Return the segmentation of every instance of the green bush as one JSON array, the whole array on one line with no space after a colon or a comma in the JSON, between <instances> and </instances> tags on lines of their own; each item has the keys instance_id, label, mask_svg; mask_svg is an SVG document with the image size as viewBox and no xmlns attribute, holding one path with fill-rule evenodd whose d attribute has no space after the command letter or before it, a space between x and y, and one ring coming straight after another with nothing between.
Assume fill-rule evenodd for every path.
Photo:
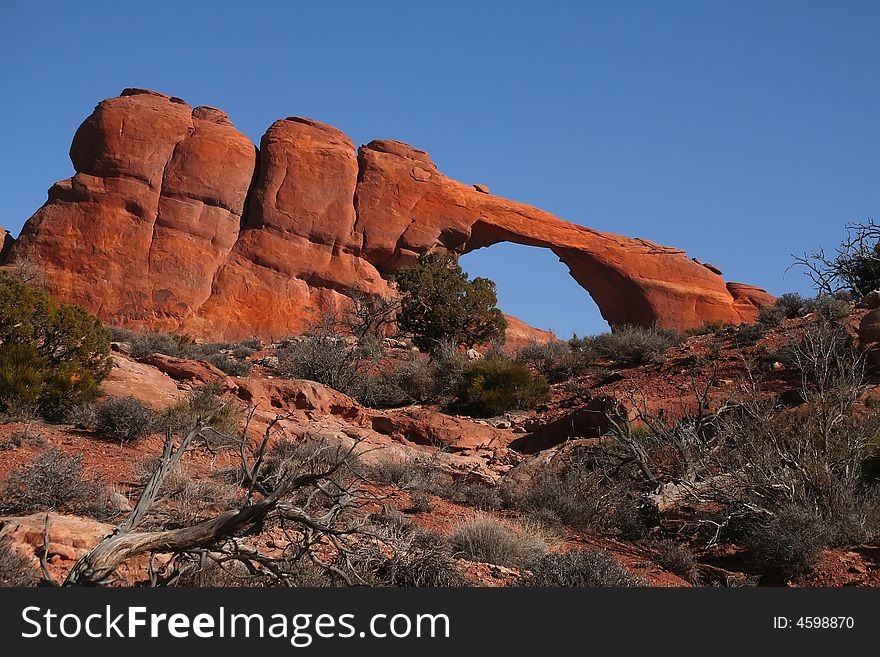
<instances>
[{"instance_id":1,"label":"green bush","mask_svg":"<svg viewBox=\"0 0 880 657\"><path fill-rule=\"evenodd\" d=\"M626 569L615 562L607 553L595 551L573 550L563 554L547 554L528 566L531 573L522 580L523 586L546 587L631 587L644 585L640 579L630 574Z\"/></svg>"},{"instance_id":2,"label":"green bush","mask_svg":"<svg viewBox=\"0 0 880 657\"><path fill-rule=\"evenodd\" d=\"M33 412L55 419L62 417L67 410L76 405L92 399L98 394L98 385L110 370L109 349L109 333L98 320L79 307L57 302L45 291L31 287L5 274L0 274L0 411L10 414Z\"/></svg>"},{"instance_id":3,"label":"green bush","mask_svg":"<svg viewBox=\"0 0 880 657\"><path fill-rule=\"evenodd\" d=\"M416 266L403 268L394 274L393 279L402 295L401 308L397 322L401 330L412 335L414 343L424 351L433 351L441 340L448 339L459 345L471 345L502 340L506 329L506 320L497 306L497 296L494 281L478 277L470 280L459 264L455 255L443 252L433 252L421 255Z\"/></svg>"},{"instance_id":4,"label":"green bush","mask_svg":"<svg viewBox=\"0 0 880 657\"><path fill-rule=\"evenodd\" d=\"M154 412L138 400L132 397L111 398L103 402L97 409L95 428L97 433L104 438L115 440L121 442L132 442L149 434L154 427L155 417Z\"/></svg>"},{"instance_id":5,"label":"green bush","mask_svg":"<svg viewBox=\"0 0 880 657\"><path fill-rule=\"evenodd\" d=\"M542 376L536 376L524 365L499 355L492 355L481 360L468 363L463 369L458 398L458 406L465 412L476 417L489 417L498 415L508 411L531 409L546 398L549 392L549 385Z\"/></svg>"}]
</instances>

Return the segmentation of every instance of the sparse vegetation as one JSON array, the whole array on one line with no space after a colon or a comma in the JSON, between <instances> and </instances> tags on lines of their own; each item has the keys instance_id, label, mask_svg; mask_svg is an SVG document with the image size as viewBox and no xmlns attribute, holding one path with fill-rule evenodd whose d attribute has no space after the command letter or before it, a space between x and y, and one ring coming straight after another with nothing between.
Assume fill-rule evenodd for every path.
<instances>
[{"instance_id":1,"label":"sparse vegetation","mask_svg":"<svg viewBox=\"0 0 880 657\"><path fill-rule=\"evenodd\" d=\"M2 536L0 540L0 587L28 587L36 585L39 579L33 561L16 549L11 539L7 536Z\"/></svg>"},{"instance_id":2,"label":"sparse vegetation","mask_svg":"<svg viewBox=\"0 0 880 657\"><path fill-rule=\"evenodd\" d=\"M243 419L243 412L239 402L231 398L224 398L221 383L213 382L192 389L185 400L161 412L154 421L154 426L161 430L170 429L174 432L186 431L194 425L199 418L207 421L209 430L205 431L204 438L211 447L235 447L240 443L239 428Z\"/></svg>"},{"instance_id":3,"label":"sparse vegetation","mask_svg":"<svg viewBox=\"0 0 880 657\"><path fill-rule=\"evenodd\" d=\"M25 426L10 433L8 437L0 443L0 451L4 451L17 449L28 446L43 447L47 444L46 437L38 429L31 425L25 425Z\"/></svg>"},{"instance_id":4,"label":"sparse vegetation","mask_svg":"<svg viewBox=\"0 0 880 657\"><path fill-rule=\"evenodd\" d=\"M386 519L377 529L378 539L364 543L355 556L355 569L362 581L373 586L408 587L442 587L465 586L466 582L445 541L435 534L415 528L409 522L398 520L390 523Z\"/></svg>"},{"instance_id":5,"label":"sparse vegetation","mask_svg":"<svg viewBox=\"0 0 880 657\"><path fill-rule=\"evenodd\" d=\"M706 527L717 528L710 540L726 539L748 546L764 577L785 579L805 572L821 549L875 540L880 536L880 514L876 512L880 491L864 478L864 464L872 452L870 446L880 427L879 415L853 412L862 387L863 365L846 328L818 314L787 346L789 366L800 375L800 398L807 402L800 412L785 412L757 395L719 415L706 412L705 395L696 412L672 421L639 411L648 431L632 432L627 421L617 422L614 439L604 449L642 487L653 487L672 481L684 500L712 501L712 510L697 510L696 517Z\"/></svg>"},{"instance_id":6,"label":"sparse vegetation","mask_svg":"<svg viewBox=\"0 0 880 657\"><path fill-rule=\"evenodd\" d=\"M872 219L865 222L853 222L846 226L847 235L832 255L827 255L822 248L810 254L805 254L795 259L795 265L803 268L820 294L830 295L840 291L850 292L856 300L876 289L880 288L880 225Z\"/></svg>"},{"instance_id":7,"label":"sparse vegetation","mask_svg":"<svg viewBox=\"0 0 880 657\"><path fill-rule=\"evenodd\" d=\"M785 293L779 297L773 305L760 310L758 316L758 323L764 326L771 327L778 326L784 319L794 319L807 312L806 307L807 303L799 293Z\"/></svg>"},{"instance_id":8,"label":"sparse vegetation","mask_svg":"<svg viewBox=\"0 0 880 657\"><path fill-rule=\"evenodd\" d=\"M508 505L542 521L566 525L574 528L601 531L610 529L614 524L620 500L626 497L625 486L612 478L597 459L599 455L596 450L577 451L566 459L564 465L547 468L540 472L524 487L502 493Z\"/></svg>"},{"instance_id":9,"label":"sparse vegetation","mask_svg":"<svg viewBox=\"0 0 880 657\"><path fill-rule=\"evenodd\" d=\"M114 329L114 341L130 343L132 355L137 358L142 358L157 353L177 357L184 357L194 341L191 336L153 331L145 331L135 332L122 329Z\"/></svg>"},{"instance_id":10,"label":"sparse vegetation","mask_svg":"<svg viewBox=\"0 0 880 657\"><path fill-rule=\"evenodd\" d=\"M696 584L699 580L699 568L693 554L684 544L668 539L663 539L652 544L655 551L654 560L666 570L677 575L689 583Z\"/></svg>"},{"instance_id":11,"label":"sparse vegetation","mask_svg":"<svg viewBox=\"0 0 880 657\"><path fill-rule=\"evenodd\" d=\"M46 510L61 510L88 515L104 516L108 510L106 490L103 481L94 473L86 472L82 464L82 455L69 456L56 448L50 448L37 454L29 461L8 473L2 488L2 506L4 511L14 513L27 513Z\"/></svg>"},{"instance_id":12,"label":"sparse vegetation","mask_svg":"<svg viewBox=\"0 0 880 657\"><path fill-rule=\"evenodd\" d=\"M189 358L208 362L230 376L247 376L252 366L248 359L262 344L256 338L235 343L197 343L190 335L152 331L133 331L115 327L111 329L113 341L129 343L134 358L144 358L156 353L179 358Z\"/></svg>"},{"instance_id":13,"label":"sparse vegetation","mask_svg":"<svg viewBox=\"0 0 880 657\"><path fill-rule=\"evenodd\" d=\"M378 345L374 343L361 344L352 338L337 332L327 318L320 325L304 335L290 340L276 352L279 361L278 372L286 378L305 379L321 383L361 401L368 403L373 392L370 387L370 379L369 368L376 358Z\"/></svg>"},{"instance_id":14,"label":"sparse vegetation","mask_svg":"<svg viewBox=\"0 0 880 657\"><path fill-rule=\"evenodd\" d=\"M350 303L340 314L338 321L344 333L351 334L361 342L371 338L380 339L393 330L400 307L400 299L368 293L354 287L347 292Z\"/></svg>"},{"instance_id":15,"label":"sparse vegetation","mask_svg":"<svg viewBox=\"0 0 880 657\"><path fill-rule=\"evenodd\" d=\"M244 357L240 358L234 355L223 353L219 353L208 356L204 360L213 365L229 376L245 377L251 372L252 364ZM244 353L244 350L237 349L238 353Z\"/></svg>"},{"instance_id":16,"label":"sparse vegetation","mask_svg":"<svg viewBox=\"0 0 880 657\"><path fill-rule=\"evenodd\" d=\"M547 545L541 537L533 533L487 516L479 516L460 525L450 533L449 540L454 553L472 561L484 562L511 567L522 566L532 561L547 551Z\"/></svg>"},{"instance_id":17,"label":"sparse vegetation","mask_svg":"<svg viewBox=\"0 0 880 657\"><path fill-rule=\"evenodd\" d=\"M528 566L530 573L522 579L523 586L546 587L625 587L644 586L643 582L614 561L607 553L583 550L574 550L561 554L546 554Z\"/></svg>"},{"instance_id":18,"label":"sparse vegetation","mask_svg":"<svg viewBox=\"0 0 880 657\"><path fill-rule=\"evenodd\" d=\"M591 347L599 357L607 358L620 364L629 365L653 364L662 362L664 355L668 349L682 342L682 335L672 330L655 327L642 327L638 326L622 325L615 328L613 332L598 335L588 339Z\"/></svg>"},{"instance_id":19,"label":"sparse vegetation","mask_svg":"<svg viewBox=\"0 0 880 657\"><path fill-rule=\"evenodd\" d=\"M580 375L586 373L593 364L596 354L590 347L588 341L576 338L568 341L550 341L542 343L533 342L517 351L516 360L533 368L553 383L564 381Z\"/></svg>"}]
</instances>

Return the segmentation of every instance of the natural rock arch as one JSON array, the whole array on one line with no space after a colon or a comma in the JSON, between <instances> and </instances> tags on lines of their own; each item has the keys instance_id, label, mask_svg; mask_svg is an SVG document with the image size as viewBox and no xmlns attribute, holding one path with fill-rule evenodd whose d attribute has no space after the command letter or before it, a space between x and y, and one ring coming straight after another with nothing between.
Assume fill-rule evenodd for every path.
<instances>
[{"instance_id":1,"label":"natural rock arch","mask_svg":"<svg viewBox=\"0 0 880 657\"><path fill-rule=\"evenodd\" d=\"M540 209L485 193L483 186L466 185L452 180L440 173L427 154L400 142L380 140L362 147L359 152L360 174L356 203L358 220L356 225L363 236L363 254L382 271L392 271L427 249L441 247L463 254L504 241L551 249L568 268L571 275L593 298L610 325L632 324L687 328L709 321L736 323L754 320L758 305L772 298L756 288L739 286L737 299L716 269L688 258L683 251L644 240L603 233L564 221Z\"/></svg>"},{"instance_id":2,"label":"natural rock arch","mask_svg":"<svg viewBox=\"0 0 880 657\"><path fill-rule=\"evenodd\" d=\"M47 285L58 298L84 305L104 319L119 324L188 331L200 337L232 339L252 335L272 339L301 330L322 311L344 306L349 289L388 293L385 276L429 249L444 248L460 254L505 241L551 249L567 266L574 279L589 292L610 325L633 324L688 328L710 321L737 322L754 320L758 307L773 297L748 285L726 284L717 269L688 258L682 251L641 240L595 231L560 219L536 208L492 195L482 186L459 183L441 174L426 152L393 140L375 140L357 150L346 135L331 126L296 116L274 122L257 148L233 126L223 111L205 107L190 108L184 101L146 90L126 89L120 97L102 101L76 132L70 153L77 175L50 188L48 201L26 223L17 242L5 248L7 262L26 258L45 269Z\"/></svg>"}]
</instances>

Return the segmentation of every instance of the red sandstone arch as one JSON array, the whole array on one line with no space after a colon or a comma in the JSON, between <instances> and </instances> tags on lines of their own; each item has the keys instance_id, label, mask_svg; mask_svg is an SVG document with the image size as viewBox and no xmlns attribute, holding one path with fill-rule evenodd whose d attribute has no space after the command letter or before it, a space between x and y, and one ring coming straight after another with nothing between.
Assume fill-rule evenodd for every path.
<instances>
[{"instance_id":1,"label":"red sandstone arch","mask_svg":"<svg viewBox=\"0 0 880 657\"><path fill-rule=\"evenodd\" d=\"M461 254L505 241L551 249L593 298L608 323L689 328L711 320L735 323L754 320L758 307L773 298L758 288L725 282L717 270L688 258L681 250L577 226L536 208L491 195L484 188L456 182L439 172L427 153L397 141L378 140L357 149L341 131L312 120L293 117L274 122L263 138L258 152L219 109L191 108L179 99L135 88L99 104L78 130L70 151L77 175L52 187L47 203L25 224L18 242L4 248L9 260L28 258L44 268L51 291L60 298L84 305L104 319L118 324L187 330L200 337L229 339L254 335L271 339L300 330L324 310L342 305L352 286L383 294L388 289L383 277L427 250L441 247Z\"/></svg>"}]
</instances>

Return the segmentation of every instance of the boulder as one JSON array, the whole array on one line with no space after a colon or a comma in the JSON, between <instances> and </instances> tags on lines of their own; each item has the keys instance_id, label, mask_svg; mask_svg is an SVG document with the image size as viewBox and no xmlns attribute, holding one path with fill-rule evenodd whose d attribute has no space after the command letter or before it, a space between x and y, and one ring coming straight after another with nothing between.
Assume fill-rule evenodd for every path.
<instances>
[{"instance_id":1,"label":"boulder","mask_svg":"<svg viewBox=\"0 0 880 657\"><path fill-rule=\"evenodd\" d=\"M117 354L112 354L112 368L107 378L103 381L101 388L105 394L115 397L125 397L132 396L155 410L159 410L175 404L184 398L184 393L179 390L176 383L171 377L152 366L123 357Z\"/></svg>"}]
</instances>

